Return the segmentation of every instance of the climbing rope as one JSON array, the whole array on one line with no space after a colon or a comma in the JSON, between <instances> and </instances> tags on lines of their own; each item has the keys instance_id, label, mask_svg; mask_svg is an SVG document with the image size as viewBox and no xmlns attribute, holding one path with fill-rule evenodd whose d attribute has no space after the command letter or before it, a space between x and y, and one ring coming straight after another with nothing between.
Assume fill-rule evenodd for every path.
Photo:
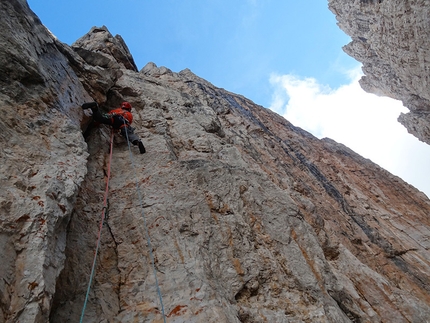
<instances>
[{"instance_id":1,"label":"climbing rope","mask_svg":"<svg viewBox=\"0 0 430 323\"><path fill-rule=\"evenodd\" d=\"M155 280L157 291L159 298L164 323L166 323L166 317L164 312L164 308L163 301L158 281L157 277L156 272L154 257L150 238L148 229L144 212L142 195L138 184L137 173L136 168L134 162L130 144L128 136L128 130L124 121L125 132L128 145L129 155L132 166L135 174L134 175L140 206L141 211L144 224L146 237L150 256L152 265L153 272Z\"/></svg>"},{"instance_id":2,"label":"climbing rope","mask_svg":"<svg viewBox=\"0 0 430 323\"><path fill-rule=\"evenodd\" d=\"M80 319L80 323L82 323L90 291L93 278L95 271L96 262L98 251L100 245L101 235L103 225L105 218L107 207L108 196L109 184L111 165L113 146L114 131L113 128L111 132L110 147L110 153L108 165L108 170L106 182L106 186L104 196L103 206L99 230L98 235L97 243L95 252L91 271L89 283L88 285L84 303Z\"/></svg>"},{"instance_id":3,"label":"climbing rope","mask_svg":"<svg viewBox=\"0 0 430 323\"><path fill-rule=\"evenodd\" d=\"M88 285L84 303L80 319L80 323L82 323L88 300L92 282L94 276L97 257L101 239L101 234L106 214L107 208L109 185L110 175L112 156L113 147L114 129L112 129L110 143L110 153L109 157L107 178L106 183L106 187L104 195L103 207L95 253L92 266L89 283ZM156 273L155 262L150 238L143 207L143 201L141 192L138 184L136 168L134 162L132 155L128 134L127 127L125 130L129 153L130 160L135 174L136 184L140 206L144 223L146 237L150 256L153 270L157 291L159 298L164 323L166 323L166 319L162 297ZM126 127L125 120L123 125Z\"/></svg>"}]
</instances>

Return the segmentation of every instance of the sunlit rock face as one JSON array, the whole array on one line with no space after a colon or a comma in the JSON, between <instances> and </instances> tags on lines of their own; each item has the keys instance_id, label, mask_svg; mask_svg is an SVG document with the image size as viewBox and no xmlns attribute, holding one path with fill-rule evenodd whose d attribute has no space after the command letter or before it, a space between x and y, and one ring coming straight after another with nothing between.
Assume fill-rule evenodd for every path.
<instances>
[{"instance_id":1,"label":"sunlit rock face","mask_svg":"<svg viewBox=\"0 0 430 323\"><path fill-rule=\"evenodd\" d=\"M401 114L398 120L414 135L422 141L430 145L430 25L429 21L430 13L430 7L427 0L413 0L409 1L397 0L357 0L351 1L329 0L329 8L336 16L340 28L353 39L344 49L346 53L363 63L363 69L364 75L360 81L361 86L366 91L400 100L411 111L405 114Z\"/></svg>"},{"instance_id":2,"label":"sunlit rock face","mask_svg":"<svg viewBox=\"0 0 430 323\"><path fill-rule=\"evenodd\" d=\"M84 311L83 322L164 322L196 322L425 322L430 316L430 219L430 201L424 194L346 147L329 139L319 140L281 117L243 97L218 88L187 70L176 73L150 62L139 72L122 38L111 35L106 27L94 28L70 47L56 40L43 26L24 1L2 1L0 22L1 118L0 265L0 322L78 322ZM83 308L98 236L109 163L111 130L105 126L88 126L92 118L82 112L80 104L95 99L105 109L116 107L123 99L132 103L136 132L146 145L147 153L142 155L119 135L114 133L107 217L101 228L101 242L87 305ZM149 234L154 262L153 268L146 230Z\"/></svg>"}]
</instances>

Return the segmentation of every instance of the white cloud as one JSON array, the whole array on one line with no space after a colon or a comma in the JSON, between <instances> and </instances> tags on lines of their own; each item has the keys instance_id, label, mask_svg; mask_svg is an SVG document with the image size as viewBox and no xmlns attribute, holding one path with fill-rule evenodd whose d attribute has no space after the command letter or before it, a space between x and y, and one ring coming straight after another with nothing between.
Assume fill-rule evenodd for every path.
<instances>
[{"instance_id":1,"label":"white cloud","mask_svg":"<svg viewBox=\"0 0 430 323\"><path fill-rule=\"evenodd\" d=\"M367 93L360 87L358 81L362 74L360 67L349 72L351 82L336 89L321 85L315 78L302 78L292 75L272 75L270 81L275 89L270 109L282 115L296 126L303 128L319 138L327 137L344 144L364 157L369 159L424 192L430 198L430 168L430 146L421 142L413 136L407 133L406 129L396 120L401 112L408 112L400 101Z\"/></svg>"}]
</instances>

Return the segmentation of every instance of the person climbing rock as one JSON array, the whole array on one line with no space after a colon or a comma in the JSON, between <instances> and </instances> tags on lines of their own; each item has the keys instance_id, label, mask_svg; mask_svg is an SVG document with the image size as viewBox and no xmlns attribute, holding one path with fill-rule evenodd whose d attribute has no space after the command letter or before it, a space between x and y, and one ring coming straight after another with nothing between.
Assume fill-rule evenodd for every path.
<instances>
[{"instance_id":1,"label":"person climbing rock","mask_svg":"<svg viewBox=\"0 0 430 323\"><path fill-rule=\"evenodd\" d=\"M137 145L141 154L146 152L145 148L142 142L138 136L134 133L134 129L130 126L132 122L133 118L131 111L132 107L129 102L123 102L120 108L115 109L111 111L105 115L99 111L99 107L97 102L89 102L82 105L82 109L91 109L94 121L100 122L100 123L112 126L115 129L119 129L122 136L126 138L130 142L134 145Z\"/></svg>"}]
</instances>

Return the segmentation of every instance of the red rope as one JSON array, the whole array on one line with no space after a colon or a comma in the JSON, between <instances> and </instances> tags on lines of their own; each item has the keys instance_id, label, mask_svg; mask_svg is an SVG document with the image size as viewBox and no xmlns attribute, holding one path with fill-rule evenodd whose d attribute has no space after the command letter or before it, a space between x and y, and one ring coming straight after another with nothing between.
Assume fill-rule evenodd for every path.
<instances>
[{"instance_id":1,"label":"red rope","mask_svg":"<svg viewBox=\"0 0 430 323\"><path fill-rule=\"evenodd\" d=\"M114 131L112 128L110 143L110 153L108 165L108 170L106 182L106 186L104 196L103 207L98 236L96 248L91 271L89 283L87 289L85 300L82 311L81 316L80 322L82 323L86 307L93 278L95 270L97 256L101 238L101 234L106 213L107 205L107 201L109 188L109 184L111 165L113 146Z\"/></svg>"}]
</instances>

